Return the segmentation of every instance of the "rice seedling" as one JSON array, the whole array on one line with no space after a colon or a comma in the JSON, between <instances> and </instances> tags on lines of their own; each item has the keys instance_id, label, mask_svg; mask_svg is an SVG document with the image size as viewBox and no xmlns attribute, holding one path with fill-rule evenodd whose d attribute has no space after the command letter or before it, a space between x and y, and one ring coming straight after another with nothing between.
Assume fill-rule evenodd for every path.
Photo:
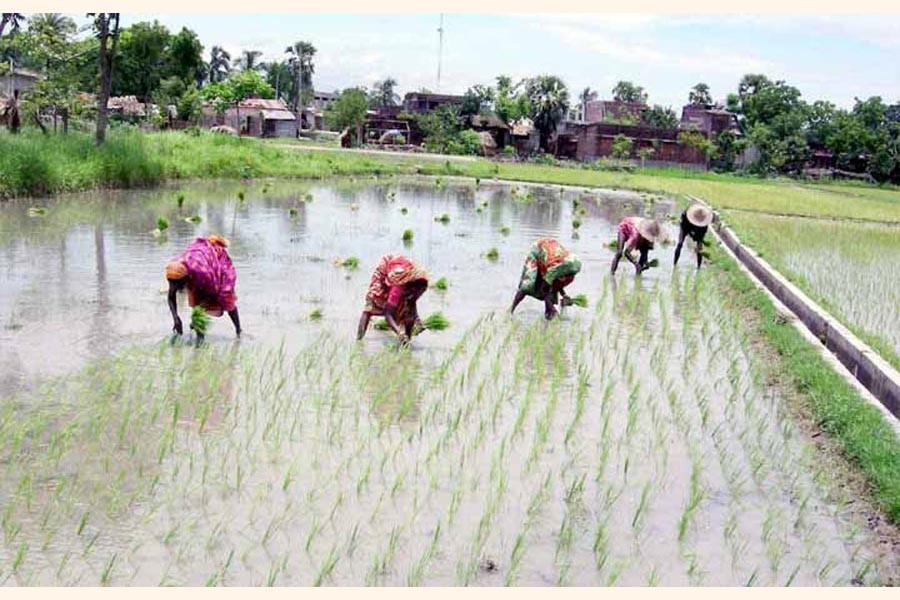
<instances>
[{"instance_id":1,"label":"rice seedling","mask_svg":"<svg viewBox=\"0 0 900 600\"><path fill-rule=\"evenodd\" d=\"M451 326L449 321L441 312L434 312L426 317L422 322L424 326L427 330L441 331Z\"/></svg>"},{"instance_id":2,"label":"rice seedling","mask_svg":"<svg viewBox=\"0 0 900 600\"><path fill-rule=\"evenodd\" d=\"M237 194L237 195L239 202L243 203L245 199L245 194L244 190L239 190Z\"/></svg>"},{"instance_id":3,"label":"rice seedling","mask_svg":"<svg viewBox=\"0 0 900 600\"><path fill-rule=\"evenodd\" d=\"M490 261L495 262L499 259L499 250L495 247L491 247L485 254L485 258Z\"/></svg>"},{"instance_id":4,"label":"rice seedling","mask_svg":"<svg viewBox=\"0 0 900 600\"><path fill-rule=\"evenodd\" d=\"M359 268L360 260L356 257L349 257L344 259L340 262L340 266L346 269L351 270L355 270Z\"/></svg>"},{"instance_id":5,"label":"rice seedling","mask_svg":"<svg viewBox=\"0 0 900 600\"><path fill-rule=\"evenodd\" d=\"M211 319L206 312L201 306L196 306L192 309L190 323L190 328L197 333L197 335L201 337L205 335L211 322Z\"/></svg>"},{"instance_id":6,"label":"rice seedling","mask_svg":"<svg viewBox=\"0 0 900 600\"><path fill-rule=\"evenodd\" d=\"M311 311L309 315L309 319L312 321L318 321L322 319L323 317L323 312L321 309L317 308L312 311Z\"/></svg>"},{"instance_id":7,"label":"rice seedling","mask_svg":"<svg viewBox=\"0 0 900 600\"><path fill-rule=\"evenodd\" d=\"M161 232L166 231L169 227L169 221L164 217L159 217L157 221L157 229Z\"/></svg>"},{"instance_id":8,"label":"rice seedling","mask_svg":"<svg viewBox=\"0 0 900 600\"><path fill-rule=\"evenodd\" d=\"M29 217L36 217L43 216L47 214L47 209L43 207L32 207L28 209L27 213Z\"/></svg>"},{"instance_id":9,"label":"rice seedling","mask_svg":"<svg viewBox=\"0 0 900 600\"><path fill-rule=\"evenodd\" d=\"M402 240L403 242L408 243L412 242L414 238L414 234L413 230L409 229L407 229L403 232L402 236Z\"/></svg>"},{"instance_id":10,"label":"rice seedling","mask_svg":"<svg viewBox=\"0 0 900 600\"><path fill-rule=\"evenodd\" d=\"M507 236L510 232L510 228L506 226L502 226L499 231L500 231L501 235Z\"/></svg>"},{"instance_id":11,"label":"rice seedling","mask_svg":"<svg viewBox=\"0 0 900 600\"><path fill-rule=\"evenodd\" d=\"M588 297L584 294L578 294L578 295L571 297L571 303L576 306L583 308L587 308L588 304Z\"/></svg>"},{"instance_id":12,"label":"rice seedling","mask_svg":"<svg viewBox=\"0 0 900 600\"><path fill-rule=\"evenodd\" d=\"M572 224L573 229L577 229L576 230L580 228L582 223L581 222L579 219L573 219Z\"/></svg>"},{"instance_id":13,"label":"rice seedling","mask_svg":"<svg viewBox=\"0 0 900 600\"><path fill-rule=\"evenodd\" d=\"M294 206L290 206L292 207L289 207L289 216L292 218L297 217L299 213L298 208Z\"/></svg>"},{"instance_id":14,"label":"rice seedling","mask_svg":"<svg viewBox=\"0 0 900 600\"><path fill-rule=\"evenodd\" d=\"M179 192L176 196L176 202L179 209L179 210L182 209L185 199L185 194Z\"/></svg>"},{"instance_id":15,"label":"rice seedling","mask_svg":"<svg viewBox=\"0 0 900 600\"><path fill-rule=\"evenodd\" d=\"M441 277L435 282L434 286L437 290L442 291L446 291L449 287L449 283L445 277Z\"/></svg>"},{"instance_id":16,"label":"rice seedling","mask_svg":"<svg viewBox=\"0 0 900 600\"><path fill-rule=\"evenodd\" d=\"M439 216L434 218L434 220L443 224L446 224L450 222L450 216L446 213L444 213Z\"/></svg>"},{"instance_id":17,"label":"rice seedling","mask_svg":"<svg viewBox=\"0 0 900 600\"><path fill-rule=\"evenodd\" d=\"M314 201L314 197L312 193L306 193L303 198L304 202L309 203L313 202Z\"/></svg>"},{"instance_id":18,"label":"rice seedling","mask_svg":"<svg viewBox=\"0 0 900 600\"><path fill-rule=\"evenodd\" d=\"M198 224L202 221L202 217L198 215L192 215L194 216L186 217L184 220L189 223L194 224Z\"/></svg>"}]
</instances>

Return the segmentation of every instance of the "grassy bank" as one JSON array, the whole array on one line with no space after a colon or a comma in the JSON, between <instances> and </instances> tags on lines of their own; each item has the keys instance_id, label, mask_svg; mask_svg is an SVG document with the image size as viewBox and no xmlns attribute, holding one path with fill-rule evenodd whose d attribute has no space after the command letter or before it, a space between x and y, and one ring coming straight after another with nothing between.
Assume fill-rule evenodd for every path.
<instances>
[{"instance_id":1,"label":"grassy bank","mask_svg":"<svg viewBox=\"0 0 900 600\"><path fill-rule=\"evenodd\" d=\"M758 317L753 326L759 337L767 342L781 359L772 366L776 373L790 383L803 400L809 413L819 426L839 444L847 459L863 473L871 487L873 496L894 523L900 522L900 441L879 410L865 402L853 387L828 365L818 352L791 323L779 318L775 307L766 294L755 286L734 261L720 249L715 249L711 256L733 293L733 301L737 308L750 311Z\"/></svg>"},{"instance_id":2,"label":"grassy bank","mask_svg":"<svg viewBox=\"0 0 900 600\"><path fill-rule=\"evenodd\" d=\"M528 163L496 163L486 160L459 162L425 160L413 154L407 156L346 153L305 149L302 144L278 145L251 138L238 139L205 133L195 137L184 133L142 133L115 129L102 149L95 148L89 135L77 133L61 136L45 136L31 132L14 136L0 132L0 198L30 196L103 187L131 187L153 185L165 180L192 178L304 177L311 178L356 174L419 173L437 175L456 175L570 185L618 188L701 196L719 208L785 214L893 222L900 222L900 192L893 189L844 185L808 185L786 180L768 180L666 169L650 169L629 173L537 165Z\"/></svg>"}]
</instances>

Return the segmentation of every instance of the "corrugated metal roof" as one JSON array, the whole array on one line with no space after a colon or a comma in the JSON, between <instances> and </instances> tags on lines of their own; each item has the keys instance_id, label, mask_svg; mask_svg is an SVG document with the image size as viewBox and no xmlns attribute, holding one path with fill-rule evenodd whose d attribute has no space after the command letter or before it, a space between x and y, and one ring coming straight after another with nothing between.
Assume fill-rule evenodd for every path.
<instances>
[{"instance_id":1,"label":"corrugated metal roof","mask_svg":"<svg viewBox=\"0 0 900 600\"><path fill-rule=\"evenodd\" d=\"M295 116L291 112L284 110L262 110L261 112L264 119L267 120L288 120L292 121L295 120Z\"/></svg>"}]
</instances>

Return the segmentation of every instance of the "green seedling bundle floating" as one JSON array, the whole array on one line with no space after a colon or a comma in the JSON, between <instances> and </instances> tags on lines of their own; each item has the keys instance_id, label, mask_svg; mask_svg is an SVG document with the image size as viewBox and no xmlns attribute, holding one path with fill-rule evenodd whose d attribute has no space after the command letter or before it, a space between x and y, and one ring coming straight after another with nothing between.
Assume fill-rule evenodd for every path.
<instances>
[{"instance_id":1,"label":"green seedling bundle floating","mask_svg":"<svg viewBox=\"0 0 900 600\"><path fill-rule=\"evenodd\" d=\"M441 277L435 282L434 286L437 290L444 291L448 290L449 284L445 277Z\"/></svg>"},{"instance_id":2,"label":"green seedling bundle floating","mask_svg":"<svg viewBox=\"0 0 900 600\"><path fill-rule=\"evenodd\" d=\"M499 250L495 247L490 248L485 254L485 258L490 261L494 262L499 259Z\"/></svg>"},{"instance_id":3,"label":"green seedling bundle floating","mask_svg":"<svg viewBox=\"0 0 900 600\"><path fill-rule=\"evenodd\" d=\"M402 241L406 243L412 242L414 237L414 233L412 229L407 229L403 232L402 237Z\"/></svg>"},{"instance_id":4,"label":"green seedling bundle floating","mask_svg":"<svg viewBox=\"0 0 900 600\"><path fill-rule=\"evenodd\" d=\"M434 218L434 220L443 224L446 224L450 222L450 216L446 213L444 213L439 216Z\"/></svg>"},{"instance_id":5,"label":"green seedling bundle floating","mask_svg":"<svg viewBox=\"0 0 900 600\"><path fill-rule=\"evenodd\" d=\"M578 294L578 295L571 297L571 303L576 306L583 308L586 308L588 305L588 297L584 294Z\"/></svg>"}]
</instances>

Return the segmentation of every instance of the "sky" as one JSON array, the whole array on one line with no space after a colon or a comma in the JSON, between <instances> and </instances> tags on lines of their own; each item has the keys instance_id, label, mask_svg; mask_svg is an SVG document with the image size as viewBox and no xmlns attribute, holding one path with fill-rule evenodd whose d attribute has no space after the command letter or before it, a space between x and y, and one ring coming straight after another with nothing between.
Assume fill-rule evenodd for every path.
<instances>
[{"instance_id":1,"label":"sky","mask_svg":"<svg viewBox=\"0 0 900 600\"><path fill-rule=\"evenodd\" d=\"M574 100L585 86L598 91L600 98L609 98L617 80L630 80L646 88L650 102L679 109L686 102L690 88L701 80L710 86L714 99L724 101L745 73L762 73L798 87L807 101L827 99L842 107L851 107L855 97L881 96L887 102L900 102L900 17L896 15L817 15L557 14L445 14L440 86L437 82L439 14L257 14L123 13L122 25L157 19L175 33L184 25L199 34L207 58L211 45L221 45L236 58L242 50L261 50L264 60L283 59L285 48L298 40L311 41L316 48L314 86L326 92L353 86L368 86L389 76L397 80L400 93L425 87L433 91L460 94L474 84L491 85L499 73L518 78L547 73L561 76ZM79 24L87 22L83 13L72 15Z\"/></svg>"}]
</instances>

